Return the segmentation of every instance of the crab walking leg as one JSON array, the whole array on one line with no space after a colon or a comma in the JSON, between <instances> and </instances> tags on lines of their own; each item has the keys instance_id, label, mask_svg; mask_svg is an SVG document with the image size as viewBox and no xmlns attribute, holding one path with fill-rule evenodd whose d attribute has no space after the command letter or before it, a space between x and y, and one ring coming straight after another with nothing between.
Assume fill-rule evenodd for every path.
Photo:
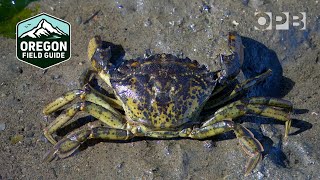
<instances>
[{"instance_id":1,"label":"crab walking leg","mask_svg":"<svg viewBox=\"0 0 320 180\"><path fill-rule=\"evenodd\" d=\"M93 124L89 123L88 124L79 130L77 130L73 131L57 143L53 148L53 149L47 152L43 160L46 161L51 161L56 158L57 155L60 158L64 158L69 156L77 150L82 143L89 139L94 139L115 140L127 140L132 138L135 136L128 130L111 128L109 127L97 126L94 122Z\"/></svg>"},{"instance_id":2,"label":"crab walking leg","mask_svg":"<svg viewBox=\"0 0 320 180\"><path fill-rule=\"evenodd\" d=\"M63 96L58 98L46 106L45 107L43 110L43 113L46 115L48 115L56 111L60 108L74 100L75 98L80 97L80 95L84 93L84 91L80 89L75 89L77 90L72 90L64 94L63 95Z\"/></svg>"},{"instance_id":3,"label":"crab walking leg","mask_svg":"<svg viewBox=\"0 0 320 180\"><path fill-rule=\"evenodd\" d=\"M269 70L260 75L257 76L253 78L247 80L239 84L237 84L230 94L226 97L223 96L210 101L206 104L205 109L211 109L218 106L223 104L239 95L243 92L247 90L251 87L260 82L264 80L271 75L272 72L269 68Z\"/></svg>"},{"instance_id":4,"label":"crab walking leg","mask_svg":"<svg viewBox=\"0 0 320 180\"><path fill-rule=\"evenodd\" d=\"M148 137L155 138L164 139L168 139L178 137L180 137L179 133L180 134L178 131L147 131L149 132L145 132L143 136Z\"/></svg>"},{"instance_id":5,"label":"crab walking leg","mask_svg":"<svg viewBox=\"0 0 320 180\"><path fill-rule=\"evenodd\" d=\"M293 110L293 106L291 102L286 100L276 98L260 97L254 97L247 99L248 103L251 104L270 105L268 106L270 106L282 108L289 110L287 111L291 111ZM243 101L246 100L245 98Z\"/></svg>"},{"instance_id":6,"label":"crab walking leg","mask_svg":"<svg viewBox=\"0 0 320 180\"><path fill-rule=\"evenodd\" d=\"M71 119L73 118L76 113L80 111L84 111L88 113L106 124L111 127L116 128L122 129L125 126L123 122L122 116L114 113L108 109L105 108L99 105L89 102L81 102L75 104L69 108L64 113L60 115L48 126L44 129L44 134L47 139L53 144L56 144L56 142L52 136L53 133L55 132L65 124Z\"/></svg>"},{"instance_id":7,"label":"crab walking leg","mask_svg":"<svg viewBox=\"0 0 320 180\"><path fill-rule=\"evenodd\" d=\"M230 89L237 84L238 84L237 79L232 79L226 84L217 84L217 85L212 93L210 97L213 97L223 91L225 91L226 88L227 90L230 86ZM228 92L225 94L228 95ZM223 97L224 99L224 96Z\"/></svg>"},{"instance_id":8,"label":"crab walking leg","mask_svg":"<svg viewBox=\"0 0 320 180\"><path fill-rule=\"evenodd\" d=\"M121 101L118 100L114 98L112 98L106 95L102 94L95 89L90 86L90 91L93 95L90 97L86 97L87 95L82 96L81 98L86 100L100 105L104 107L106 107L106 103L110 105L112 107L118 109L123 110L122 104ZM97 101L101 102L102 103L97 103ZM119 111L114 111L117 112Z\"/></svg>"},{"instance_id":9,"label":"crab walking leg","mask_svg":"<svg viewBox=\"0 0 320 180\"><path fill-rule=\"evenodd\" d=\"M241 125L229 120L221 120L223 121L215 122L215 123L205 127L203 127L196 129L190 130L192 129L186 129L181 131L180 136L183 137L189 137L195 139L204 139L233 130L239 140L241 146L246 153L246 154L250 156L249 160L246 167L245 173L246 177L256 166L261 160L262 158L262 154L260 154L264 151L263 147L250 131Z\"/></svg>"},{"instance_id":10,"label":"crab walking leg","mask_svg":"<svg viewBox=\"0 0 320 180\"><path fill-rule=\"evenodd\" d=\"M66 93L61 97L58 98L49 104L43 109L43 114L48 115L56 111L62 107L69 103L78 97L79 97L83 100L89 101L99 105L111 111L116 114L120 113L113 108L114 107L120 108L120 102L117 100L102 95L96 91L91 87L88 85L84 87L85 90L78 89L76 90L72 90Z\"/></svg>"},{"instance_id":11,"label":"crab walking leg","mask_svg":"<svg viewBox=\"0 0 320 180\"><path fill-rule=\"evenodd\" d=\"M213 117L212 117L201 126L204 127L211 125L215 123L229 118L234 119L241 116L248 115L255 115L272 118L285 122L285 138L287 138L290 130L291 124L291 120L289 116L289 113L281 109L283 107L292 107L290 102L279 99L274 98L270 98L262 100L264 98L254 98L250 99L247 99L236 101L219 109L215 113ZM264 105L259 103L266 103Z\"/></svg>"}]
</instances>

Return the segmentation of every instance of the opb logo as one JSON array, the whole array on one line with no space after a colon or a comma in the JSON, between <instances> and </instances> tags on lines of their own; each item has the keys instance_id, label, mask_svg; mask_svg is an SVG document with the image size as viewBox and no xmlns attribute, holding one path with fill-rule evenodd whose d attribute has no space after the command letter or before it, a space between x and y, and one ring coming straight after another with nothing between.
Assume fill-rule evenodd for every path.
<instances>
[{"instance_id":1,"label":"opb logo","mask_svg":"<svg viewBox=\"0 0 320 180\"><path fill-rule=\"evenodd\" d=\"M291 15L291 13L287 12L283 12L279 14L275 15L272 14L272 12L255 12L256 23L255 27L254 25L255 30L269 30L273 29L274 26L276 30L287 30L292 26L299 28L301 30L305 30L306 28L306 13L304 12L300 12L295 15Z\"/></svg>"}]
</instances>

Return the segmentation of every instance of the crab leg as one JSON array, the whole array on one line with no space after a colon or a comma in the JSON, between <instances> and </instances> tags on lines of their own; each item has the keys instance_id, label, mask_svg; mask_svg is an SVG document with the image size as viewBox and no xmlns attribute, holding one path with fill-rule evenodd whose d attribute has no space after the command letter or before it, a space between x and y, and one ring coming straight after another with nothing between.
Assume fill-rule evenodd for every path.
<instances>
[{"instance_id":1,"label":"crab leg","mask_svg":"<svg viewBox=\"0 0 320 180\"><path fill-rule=\"evenodd\" d=\"M268 98L258 97L260 98L255 98L239 100L232 103L223 107L216 111L213 117L212 117L201 126L204 127L211 125L215 123L229 118L234 119L241 116L248 115L259 115L265 117L273 118L277 120L284 121L285 123L285 138L287 137L290 130L291 124L291 120L287 111L292 109L292 104L288 101L283 100L274 98Z\"/></svg>"},{"instance_id":2,"label":"crab leg","mask_svg":"<svg viewBox=\"0 0 320 180\"><path fill-rule=\"evenodd\" d=\"M181 137L180 136L178 131L148 131L144 133L143 136L148 137L155 138L164 139L168 139L177 137Z\"/></svg>"},{"instance_id":3,"label":"crab leg","mask_svg":"<svg viewBox=\"0 0 320 180\"><path fill-rule=\"evenodd\" d=\"M247 90L251 87L260 82L264 80L271 75L272 71L270 69L264 73L253 78L249 79L245 81L240 84L237 84L234 88L231 93L227 95L227 97L222 96L208 101L205 107L205 109L211 109L218 106L223 104L241 94L241 92L243 92Z\"/></svg>"},{"instance_id":4,"label":"crab leg","mask_svg":"<svg viewBox=\"0 0 320 180\"><path fill-rule=\"evenodd\" d=\"M261 144L260 143L249 130L242 126L242 125L234 123L233 121L227 120L221 120L223 121L216 122L208 126L195 129L191 130L190 128L188 129L183 130L180 132L180 136L185 137L189 137L195 139L204 139L233 130L239 140L240 144L245 152L246 152L246 154L250 156L249 160L247 164L245 172L245 176L247 176L256 166L261 160L262 158L262 154L261 154L264 150Z\"/></svg>"},{"instance_id":5,"label":"crab leg","mask_svg":"<svg viewBox=\"0 0 320 180\"><path fill-rule=\"evenodd\" d=\"M56 111L65 105L69 103L78 97L79 97L83 100L89 101L99 105L106 108L115 113L119 113L117 111L112 108L113 107L120 109L121 106L119 101L115 99L105 96L99 93L90 86L91 85L86 85L83 90L80 89L72 90L66 93L61 97L58 98L49 104L43 109L43 114L48 115Z\"/></svg>"},{"instance_id":6,"label":"crab leg","mask_svg":"<svg viewBox=\"0 0 320 180\"><path fill-rule=\"evenodd\" d=\"M46 161L50 161L56 158L56 156L61 157L59 158L64 158L69 156L77 150L82 143L89 139L93 139L116 140L127 140L133 138L133 135L129 130L119 129L107 127L102 126L100 122L95 122L93 123L89 123L85 126L78 130L76 130L72 132L58 142L53 148L53 149L46 153L46 154L43 160Z\"/></svg>"},{"instance_id":7,"label":"crab leg","mask_svg":"<svg viewBox=\"0 0 320 180\"><path fill-rule=\"evenodd\" d=\"M110 127L122 129L124 126L123 122L122 115L118 113L114 113L111 108L109 109L94 103L89 102L85 101L87 102L82 102L74 104L74 105L67 109L66 109L65 113L60 114L52 123L44 129L44 134L47 139L53 144L56 144L56 142L52 136L53 133L55 132L65 124L71 119L73 118L76 113L80 111L84 111L88 113L94 117L100 120Z\"/></svg>"}]
</instances>

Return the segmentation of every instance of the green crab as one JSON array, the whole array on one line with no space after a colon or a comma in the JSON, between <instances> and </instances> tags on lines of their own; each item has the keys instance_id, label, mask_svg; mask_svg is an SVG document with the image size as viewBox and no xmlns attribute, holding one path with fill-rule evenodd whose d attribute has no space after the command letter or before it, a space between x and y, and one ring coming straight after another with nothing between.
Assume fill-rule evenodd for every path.
<instances>
[{"instance_id":1,"label":"green crab","mask_svg":"<svg viewBox=\"0 0 320 180\"><path fill-rule=\"evenodd\" d=\"M285 122L285 137L287 137L291 126L291 120L289 116L292 106L290 102L281 99L261 97L245 98L237 101L233 99L252 86L271 75L271 69L258 76L240 83L236 79L241 67L243 58L243 51L240 36L233 32L228 36L228 49L220 54L222 69L215 72L208 70L206 66L200 65L197 61L186 58L182 59L170 54L157 54L144 59L136 59L125 61L121 64L116 66L109 61L112 56L110 47L104 47L103 42L98 35L89 42L88 51L88 56L92 64L93 69L86 72L83 78L84 88L70 91L46 106L42 112L46 115L51 114L77 98L83 100L68 108L44 129L44 136L55 146L46 155L44 159L50 161L57 157L64 158L72 154L81 144L89 139L122 140L127 140L137 137L148 137L161 139L180 138L204 139L230 131L234 132L244 150L250 157L246 167L245 176L251 172L262 158L263 147L250 131L240 124L233 122L236 118L246 115L257 115L276 119ZM53 138L52 134L65 125L78 111L84 111L97 119L97 121L91 122L71 132L58 142ZM90 80L97 75L113 90L114 96L101 94L90 85ZM204 116L202 112L210 113L210 116Z\"/></svg>"}]
</instances>

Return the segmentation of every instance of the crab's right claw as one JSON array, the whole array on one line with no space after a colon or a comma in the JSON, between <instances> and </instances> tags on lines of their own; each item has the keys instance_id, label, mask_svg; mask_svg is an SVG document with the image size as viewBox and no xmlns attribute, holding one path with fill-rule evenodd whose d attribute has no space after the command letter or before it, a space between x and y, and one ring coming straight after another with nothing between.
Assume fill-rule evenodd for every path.
<instances>
[{"instance_id":1,"label":"crab's right claw","mask_svg":"<svg viewBox=\"0 0 320 180\"><path fill-rule=\"evenodd\" d=\"M111 55L111 48L110 46L106 47L105 46L102 41L100 36L95 36L95 37L91 39L88 45L88 57L91 62L93 68L98 72L99 72L109 66Z\"/></svg>"},{"instance_id":2,"label":"crab's right claw","mask_svg":"<svg viewBox=\"0 0 320 180\"><path fill-rule=\"evenodd\" d=\"M228 81L226 80L228 79L232 79L236 77L239 73L242 65L244 56L242 43L241 38L236 32L230 32L228 38L228 48L220 54L220 62L222 67L222 71L219 75L219 82L223 84Z\"/></svg>"},{"instance_id":3,"label":"crab's right claw","mask_svg":"<svg viewBox=\"0 0 320 180\"><path fill-rule=\"evenodd\" d=\"M88 59L90 60L93 56L97 48L102 47L102 41L100 36L96 36L89 41L87 53L88 53Z\"/></svg>"}]
</instances>

